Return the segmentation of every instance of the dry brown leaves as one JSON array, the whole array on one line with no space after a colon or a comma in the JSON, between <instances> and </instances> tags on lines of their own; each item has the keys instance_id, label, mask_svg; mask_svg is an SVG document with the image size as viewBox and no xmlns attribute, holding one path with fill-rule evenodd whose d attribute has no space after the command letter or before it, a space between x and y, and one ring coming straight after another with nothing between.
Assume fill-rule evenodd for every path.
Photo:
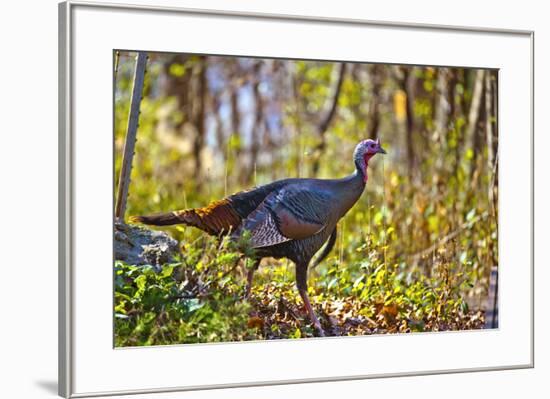
<instances>
[{"instance_id":1,"label":"dry brown leaves","mask_svg":"<svg viewBox=\"0 0 550 399\"><path fill-rule=\"evenodd\" d=\"M412 317L410 309L400 308L395 304L386 304L378 302L369 303L351 296L342 298L327 298L321 295L311 295L311 302L328 336L350 336L395 333L407 333L425 331L447 331L481 329L484 325L484 311L471 311L466 314L455 313L450 317L442 318L434 312L419 320ZM247 323L248 327L254 329L266 339L303 338L316 336L308 318L307 313L299 296L294 291L293 284L286 282L284 287L273 284L266 284L262 290L255 291L249 300L253 308Z\"/></svg>"}]
</instances>

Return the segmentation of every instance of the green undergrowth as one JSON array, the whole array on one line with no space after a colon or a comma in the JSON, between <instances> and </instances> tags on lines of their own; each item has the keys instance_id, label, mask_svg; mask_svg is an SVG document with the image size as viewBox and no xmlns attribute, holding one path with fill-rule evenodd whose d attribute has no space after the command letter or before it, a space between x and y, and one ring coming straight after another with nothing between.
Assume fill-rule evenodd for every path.
<instances>
[{"instance_id":1,"label":"green undergrowth","mask_svg":"<svg viewBox=\"0 0 550 399\"><path fill-rule=\"evenodd\" d=\"M129 265L122 262L115 262L115 346L133 346L280 339L314 337L314 331L295 287L294 266L286 260L265 259L255 276L252 294L248 300L244 299L247 265L251 262L231 249L227 242L204 236L193 243L184 245L180 261L159 267ZM372 334L474 329L483 327L483 312L478 309L470 309L464 295L472 286L466 273L450 273L452 265L444 262L441 256L436 257L437 267L432 276L406 273L407 265L384 261L384 248L367 236L350 252L356 256L349 261L338 251L309 274L309 293L314 307L327 334L331 336L346 336Z\"/></svg>"}]
</instances>

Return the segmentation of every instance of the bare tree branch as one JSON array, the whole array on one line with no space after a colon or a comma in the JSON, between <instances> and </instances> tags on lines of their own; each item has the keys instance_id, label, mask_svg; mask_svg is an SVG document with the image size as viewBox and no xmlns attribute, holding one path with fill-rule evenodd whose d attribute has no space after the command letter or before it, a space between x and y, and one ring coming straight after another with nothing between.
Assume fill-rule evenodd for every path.
<instances>
[{"instance_id":1,"label":"bare tree branch","mask_svg":"<svg viewBox=\"0 0 550 399\"><path fill-rule=\"evenodd\" d=\"M134 77L131 101L127 130L123 152L122 165L120 173L117 197L115 208L115 217L117 220L124 221L129 187L132 164L137 136L137 131L139 124L140 105L141 103L147 59L147 53L143 52L138 52L136 59L136 65Z\"/></svg>"}]
</instances>

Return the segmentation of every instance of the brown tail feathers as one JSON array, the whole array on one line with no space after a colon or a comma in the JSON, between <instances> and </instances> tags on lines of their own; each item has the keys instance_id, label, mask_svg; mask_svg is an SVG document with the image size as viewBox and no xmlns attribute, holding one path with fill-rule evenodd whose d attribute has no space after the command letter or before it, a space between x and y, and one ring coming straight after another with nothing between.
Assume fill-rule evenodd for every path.
<instances>
[{"instance_id":1,"label":"brown tail feathers","mask_svg":"<svg viewBox=\"0 0 550 399\"><path fill-rule=\"evenodd\" d=\"M196 227L210 234L215 235L226 234L230 231L235 229L241 222L241 218L233 208L230 201L226 200L215 201L203 208L197 208L143 216L133 216L129 218L130 222L134 222L157 226L164 226L178 224L183 224Z\"/></svg>"},{"instance_id":2,"label":"brown tail feathers","mask_svg":"<svg viewBox=\"0 0 550 399\"><path fill-rule=\"evenodd\" d=\"M185 223L181 219L176 212L170 212L166 213L158 213L150 215L144 216L131 216L129 219L130 222L135 223L140 223L149 225L160 226L174 225L176 224Z\"/></svg>"}]
</instances>

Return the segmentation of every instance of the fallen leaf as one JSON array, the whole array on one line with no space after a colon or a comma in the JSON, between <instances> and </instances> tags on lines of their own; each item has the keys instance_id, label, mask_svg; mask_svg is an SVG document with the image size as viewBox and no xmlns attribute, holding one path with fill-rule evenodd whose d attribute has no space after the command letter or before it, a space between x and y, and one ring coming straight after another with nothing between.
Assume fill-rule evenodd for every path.
<instances>
[{"instance_id":1,"label":"fallen leaf","mask_svg":"<svg viewBox=\"0 0 550 399\"><path fill-rule=\"evenodd\" d=\"M247 327L250 328L256 328L260 329L263 328L264 324L264 320L262 318L255 316L253 316L249 318L247 322Z\"/></svg>"}]
</instances>

